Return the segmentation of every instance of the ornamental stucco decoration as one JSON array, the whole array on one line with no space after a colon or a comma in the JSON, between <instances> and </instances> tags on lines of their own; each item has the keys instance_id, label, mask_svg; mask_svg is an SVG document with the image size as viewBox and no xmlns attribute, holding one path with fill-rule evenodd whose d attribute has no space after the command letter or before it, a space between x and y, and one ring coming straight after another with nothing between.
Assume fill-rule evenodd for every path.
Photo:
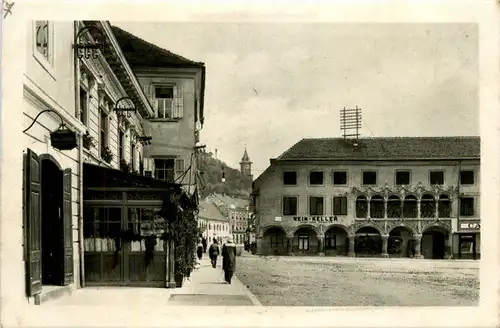
<instances>
[{"instance_id":1,"label":"ornamental stucco decoration","mask_svg":"<svg viewBox=\"0 0 500 328\"><path fill-rule=\"evenodd\" d=\"M423 223L421 229L422 232L426 232L424 231L426 230L433 227L438 227L443 229L447 231L447 232L451 232L451 220L442 220L436 219L436 220L429 222L421 222Z\"/></svg>"},{"instance_id":2,"label":"ornamental stucco decoration","mask_svg":"<svg viewBox=\"0 0 500 328\"><path fill-rule=\"evenodd\" d=\"M394 229L400 227L408 229L412 234L416 234L418 230L418 224L416 220L411 220L413 221L400 219L393 221L387 220L387 233L389 233Z\"/></svg>"}]
</instances>

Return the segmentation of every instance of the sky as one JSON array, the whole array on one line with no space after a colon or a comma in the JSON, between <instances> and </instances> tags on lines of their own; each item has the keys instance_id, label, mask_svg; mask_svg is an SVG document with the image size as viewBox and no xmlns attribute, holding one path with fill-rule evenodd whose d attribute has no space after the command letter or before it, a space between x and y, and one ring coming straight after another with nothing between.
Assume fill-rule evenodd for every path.
<instances>
[{"instance_id":1,"label":"sky","mask_svg":"<svg viewBox=\"0 0 500 328\"><path fill-rule=\"evenodd\" d=\"M340 137L340 109L358 106L362 109L361 137L414 136L458 136L479 135L478 66L478 28L472 24L403 24L287 23L196 23L110 22L137 36L191 60L204 62L206 66L205 124L201 133L201 140L212 153L217 148L218 157L232 167L238 168L245 146L253 163L252 169L255 179L268 166L270 158L275 158L303 138L319 138Z\"/></svg>"}]
</instances>

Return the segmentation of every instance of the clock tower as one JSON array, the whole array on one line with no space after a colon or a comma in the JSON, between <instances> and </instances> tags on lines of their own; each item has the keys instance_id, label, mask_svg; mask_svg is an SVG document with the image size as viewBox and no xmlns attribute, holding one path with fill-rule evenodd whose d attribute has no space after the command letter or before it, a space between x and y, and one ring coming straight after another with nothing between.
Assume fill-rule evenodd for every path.
<instances>
[{"instance_id":1,"label":"clock tower","mask_svg":"<svg viewBox=\"0 0 500 328\"><path fill-rule=\"evenodd\" d=\"M244 153L240 163L240 171L243 176L250 178L252 178L251 166L252 162L251 162L247 152L246 146L245 148Z\"/></svg>"}]
</instances>

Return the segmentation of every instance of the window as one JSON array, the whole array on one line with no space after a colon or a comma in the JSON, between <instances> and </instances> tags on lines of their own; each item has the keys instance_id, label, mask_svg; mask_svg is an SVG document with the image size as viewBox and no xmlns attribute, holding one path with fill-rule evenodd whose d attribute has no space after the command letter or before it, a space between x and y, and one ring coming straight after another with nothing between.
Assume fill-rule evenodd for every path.
<instances>
[{"instance_id":1,"label":"window","mask_svg":"<svg viewBox=\"0 0 500 328\"><path fill-rule=\"evenodd\" d=\"M410 171L397 171L396 174L396 185L410 185L411 175Z\"/></svg>"},{"instance_id":2,"label":"window","mask_svg":"<svg viewBox=\"0 0 500 328\"><path fill-rule=\"evenodd\" d=\"M309 179L310 185L322 185L323 183L323 172L321 171L312 171L311 173L310 171Z\"/></svg>"},{"instance_id":3,"label":"window","mask_svg":"<svg viewBox=\"0 0 500 328\"><path fill-rule=\"evenodd\" d=\"M101 109L100 112L100 147L101 155L103 154L104 150L108 145L108 133L109 129L108 116L105 111Z\"/></svg>"},{"instance_id":4,"label":"window","mask_svg":"<svg viewBox=\"0 0 500 328\"><path fill-rule=\"evenodd\" d=\"M174 96L174 90L173 86L156 86L155 89L155 97L154 106L156 107L158 118L173 118Z\"/></svg>"},{"instance_id":5,"label":"window","mask_svg":"<svg viewBox=\"0 0 500 328\"><path fill-rule=\"evenodd\" d=\"M283 184L286 185L296 185L297 183L297 172L293 171L287 171L283 172Z\"/></svg>"},{"instance_id":6,"label":"window","mask_svg":"<svg viewBox=\"0 0 500 328\"><path fill-rule=\"evenodd\" d=\"M334 172L333 173L333 184L336 185L347 185L347 172L345 171L336 171Z\"/></svg>"},{"instance_id":7,"label":"window","mask_svg":"<svg viewBox=\"0 0 500 328\"><path fill-rule=\"evenodd\" d=\"M474 198L470 197L465 197L460 199L460 215L463 216L474 216Z\"/></svg>"},{"instance_id":8,"label":"window","mask_svg":"<svg viewBox=\"0 0 500 328\"><path fill-rule=\"evenodd\" d=\"M460 171L460 183L464 185L473 185L474 183L474 171L470 170L466 170L468 171Z\"/></svg>"},{"instance_id":9,"label":"window","mask_svg":"<svg viewBox=\"0 0 500 328\"><path fill-rule=\"evenodd\" d=\"M185 168L184 163L184 159L176 159L175 162L175 174L176 178L177 178L184 174Z\"/></svg>"},{"instance_id":10,"label":"window","mask_svg":"<svg viewBox=\"0 0 500 328\"><path fill-rule=\"evenodd\" d=\"M53 41L51 39L50 28L49 21L35 21L35 34L36 50L38 53L40 55L48 61L52 60L51 59L50 47Z\"/></svg>"},{"instance_id":11,"label":"window","mask_svg":"<svg viewBox=\"0 0 500 328\"><path fill-rule=\"evenodd\" d=\"M323 215L324 213L324 201L323 197L319 197L311 196L309 199L309 211L310 215Z\"/></svg>"},{"instance_id":12,"label":"window","mask_svg":"<svg viewBox=\"0 0 500 328\"><path fill-rule=\"evenodd\" d=\"M283 197L283 215L297 215L297 197Z\"/></svg>"},{"instance_id":13,"label":"window","mask_svg":"<svg viewBox=\"0 0 500 328\"><path fill-rule=\"evenodd\" d=\"M299 250L309 250L309 236L307 235L299 235L298 238L299 245L298 246Z\"/></svg>"},{"instance_id":14,"label":"window","mask_svg":"<svg viewBox=\"0 0 500 328\"><path fill-rule=\"evenodd\" d=\"M88 114L88 101L89 103L88 95L87 91L84 88L80 87L80 94L79 107L80 121L86 126L87 126Z\"/></svg>"},{"instance_id":15,"label":"window","mask_svg":"<svg viewBox=\"0 0 500 328\"><path fill-rule=\"evenodd\" d=\"M124 134L119 128L118 133L118 150L119 160L125 159L124 158Z\"/></svg>"},{"instance_id":16,"label":"window","mask_svg":"<svg viewBox=\"0 0 500 328\"><path fill-rule=\"evenodd\" d=\"M444 185L444 171L432 171L430 172L429 181L430 185Z\"/></svg>"},{"instance_id":17,"label":"window","mask_svg":"<svg viewBox=\"0 0 500 328\"><path fill-rule=\"evenodd\" d=\"M173 159L155 159L155 178L161 180L172 182L174 182L175 178L175 173L174 169L175 163L175 159L171 158Z\"/></svg>"},{"instance_id":18,"label":"window","mask_svg":"<svg viewBox=\"0 0 500 328\"><path fill-rule=\"evenodd\" d=\"M144 176L149 177L151 178L152 176L152 171L144 171Z\"/></svg>"},{"instance_id":19,"label":"window","mask_svg":"<svg viewBox=\"0 0 500 328\"><path fill-rule=\"evenodd\" d=\"M325 249L336 249L337 247L336 235L334 234L327 234L325 237Z\"/></svg>"},{"instance_id":20,"label":"window","mask_svg":"<svg viewBox=\"0 0 500 328\"><path fill-rule=\"evenodd\" d=\"M347 215L347 197L333 197L333 215Z\"/></svg>"},{"instance_id":21,"label":"window","mask_svg":"<svg viewBox=\"0 0 500 328\"><path fill-rule=\"evenodd\" d=\"M142 176L144 173L144 165L141 153L139 153L139 172Z\"/></svg>"},{"instance_id":22,"label":"window","mask_svg":"<svg viewBox=\"0 0 500 328\"><path fill-rule=\"evenodd\" d=\"M364 171L362 177L363 181L362 182L363 185L376 185L377 183L377 172L375 171Z\"/></svg>"}]
</instances>

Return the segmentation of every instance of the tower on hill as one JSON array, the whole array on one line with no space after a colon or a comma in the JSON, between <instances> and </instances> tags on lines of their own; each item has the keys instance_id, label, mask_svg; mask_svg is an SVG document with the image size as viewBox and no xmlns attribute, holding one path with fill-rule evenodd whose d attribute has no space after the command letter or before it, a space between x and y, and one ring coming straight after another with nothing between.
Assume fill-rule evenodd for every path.
<instances>
[{"instance_id":1,"label":"tower on hill","mask_svg":"<svg viewBox=\"0 0 500 328\"><path fill-rule=\"evenodd\" d=\"M245 148L244 153L240 163L240 170L241 174L245 177L252 178L252 174L251 167L252 163L248 155L246 147Z\"/></svg>"}]
</instances>

